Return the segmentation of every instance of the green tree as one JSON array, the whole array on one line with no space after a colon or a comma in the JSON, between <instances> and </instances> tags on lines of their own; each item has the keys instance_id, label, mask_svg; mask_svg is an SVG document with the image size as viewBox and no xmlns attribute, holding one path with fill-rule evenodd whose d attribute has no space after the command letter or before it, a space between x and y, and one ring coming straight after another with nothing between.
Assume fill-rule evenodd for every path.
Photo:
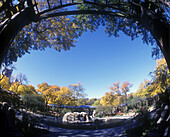
<instances>
[{"instance_id":1,"label":"green tree","mask_svg":"<svg viewBox=\"0 0 170 137\"><path fill-rule=\"evenodd\" d=\"M94 103L94 104L91 105L93 106L102 106L102 104L101 104L99 99L97 99Z\"/></svg>"},{"instance_id":2,"label":"green tree","mask_svg":"<svg viewBox=\"0 0 170 137\"><path fill-rule=\"evenodd\" d=\"M88 102L85 104L90 105L94 104L94 102L98 99L96 98L92 98L86 101Z\"/></svg>"},{"instance_id":3,"label":"green tree","mask_svg":"<svg viewBox=\"0 0 170 137\"><path fill-rule=\"evenodd\" d=\"M84 98L80 98L79 100L78 98L77 105L77 106L86 105L86 99Z\"/></svg>"},{"instance_id":4,"label":"green tree","mask_svg":"<svg viewBox=\"0 0 170 137\"><path fill-rule=\"evenodd\" d=\"M44 97L42 95L38 94L23 94L25 95L21 95L21 99L24 103L26 107L26 108L30 108L31 109L34 111L38 110L42 111L44 107L45 101Z\"/></svg>"},{"instance_id":5,"label":"green tree","mask_svg":"<svg viewBox=\"0 0 170 137\"><path fill-rule=\"evenodd\" d=\"M133 96L134 95L130 94L127 99L127 103L130 103L132 101L133 97Z\"/></svg>"}]
</instances>

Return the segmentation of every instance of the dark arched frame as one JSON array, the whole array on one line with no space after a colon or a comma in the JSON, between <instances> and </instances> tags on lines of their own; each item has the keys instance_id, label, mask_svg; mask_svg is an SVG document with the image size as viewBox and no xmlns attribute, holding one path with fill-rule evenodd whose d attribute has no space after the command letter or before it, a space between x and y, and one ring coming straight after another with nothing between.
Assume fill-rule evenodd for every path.
<instances>
[{"instance_id":1,"label":"dark arched frame","mask_svg":"<svg viewBox=\"0 0 170 137\"><path fill-rule=\"evenodd\" d=\"M106 15L122 17L123 16L116 14L115 12L111 12L100 10L102 11L90 10L82 10L66 11L60 12L50 13L50 11L57 9L74 5L81 4L82 2L81 3L77 3L73 1L70 1L70 3L64 4L62 4L62 0L60 0L60 5L55 7L51 8L50 7L49 0L47 0L47 1L49 8L43 11L39 12L36 4L33 4L31 0L27 0L27 7L24 8L18 12L12 15L8 18L1 22L0 27L0 41L1 45L0 56L0 63L1 65L5 56L6 55L11 43L22 28L32 22L36 22L46 18L60 16L68 15L89 14L93 14ZM131 13L127 13L131 18L135 17L134 21L136 21L136 19L140 19L140 22L142 19L142 24L145 29L148 30L156 41L157 44L160 48L165 58L168 65L169 71L170 69L170 28L169 24L156 16L153 12L153 10L149 10L141 7L135 3L137 1L133 0L132 1L128 0L126 4L131 4L132 9L133 8L133 12ZM110 2L106 0L104 4L101 4L107 7L107 6L120 11L123 12L127 12L122 8L120 8L118 3L116 4L107 4ZM10 1L7 0L6 3L0 7L0 13L4 10L10 11L10 7L9 5ZM102 5L98 3L94 0L93 2L87 1L83 1L83 3L97 5L101 6ZM167 3L163 3L170 7L170 5L167 1ZM146 4L149 0L145 0ZM37 9L37 11L35 11L35 6ZM140 14L136 12L138 11L141 13ZM9 6L4 6L5 4L8 5ZM135 9L136 11L135 13L134 11ZM137 2L139 3L140 0Z\"/></svg>"}]
</instances>

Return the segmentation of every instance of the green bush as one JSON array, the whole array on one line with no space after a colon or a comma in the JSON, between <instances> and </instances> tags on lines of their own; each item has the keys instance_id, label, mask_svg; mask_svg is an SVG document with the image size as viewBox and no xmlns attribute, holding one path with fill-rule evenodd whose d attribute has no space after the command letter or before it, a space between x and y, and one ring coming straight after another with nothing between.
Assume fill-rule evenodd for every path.
<instances>
[{"instance_id":1,"label":"green bush","mask_svg":"<svg viewBox=\"0 0 170 137\"><path fill-rule=\"evenodd\" d=\"M118 116L123 116L123 114L121 114Z\"/></svg>"},{"instance_id":2,"label":"green bush","mask_svg":"<svg viewBox=\"0 0 170 137\"><path fill-rule=\"evenodd\" d=\"M140 114L138 115L133 119L136 120L136 125L134 126L133 124L134 128L128 129L126 131L127 136L143 136L141 137L147 136L147 134L149 131L151 125L150 114L144 106L143 108L139 109L138 108L135 112Z\"/></svg>"},{"instance_id":3,"label":"green bush","mask_svg":"<svg viewBox=\"0 0 170 137\"><path fill-rule=\"evenodd\" d=\"M70 112L70 110L66 108L64 108L62 109L60 114L62 115L60 116L64 116L67 112Z\"/></svg>"},{"instance_id":4,"label":"green bush","mask_svg":"<svg viewBox=\"0 0 170 137\"><path fill-rule=\"evenodd\" d=\"M102 116L102 114L96 114L95 117L97 117L101 118Z\"/></svg>"},{"instance_id":5,"label":"green bush","mask_svg":"<svg viewBox=\"0 0 170 137\"><path fill-rule=\"evenodd\" d=\"M135 112L135 113L139 113L140 111L140 109L136 109Z\"/></svg>"}]
</instances>

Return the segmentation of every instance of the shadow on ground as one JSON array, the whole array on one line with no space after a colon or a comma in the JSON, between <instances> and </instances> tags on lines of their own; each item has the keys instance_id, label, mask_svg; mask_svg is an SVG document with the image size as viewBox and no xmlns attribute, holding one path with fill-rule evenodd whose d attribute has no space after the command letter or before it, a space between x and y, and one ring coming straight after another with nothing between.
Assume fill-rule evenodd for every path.
<instances>
[{"instance_id":1,"label":"shadow on ground","mask_svg":"<svg viewBox=\"0 0 170 137\"><path fill-rule=\"evenodd\" d=\"M118 137L123 136L124 127L122 126L118 127L104 129L88 130L69 129L67 129L55 127L50 127L49 129L50 133L42 136L43 137L93 137L97 136L104 137Z\"/></svg>"}]
</instances>

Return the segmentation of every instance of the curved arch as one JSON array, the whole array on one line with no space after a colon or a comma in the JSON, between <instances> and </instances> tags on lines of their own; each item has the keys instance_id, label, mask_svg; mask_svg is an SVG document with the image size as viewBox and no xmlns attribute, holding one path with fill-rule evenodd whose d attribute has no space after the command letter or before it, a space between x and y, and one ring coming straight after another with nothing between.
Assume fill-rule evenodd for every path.
<instances>
[{"instance_id":1,"label":"curved arch","mask_svg":"<svg viewBox=\"0 0 170 137\"><path fill-rule=\"evenodd\" d=\"M32 10L32 8L27 8L23 10L23 11L12 16L11 19L8 19L2 23L1 24L0 37L1 41L0 39L1 44L0 57L0 64L2 64L4 58L7 53L8 50L11 42L12 42L19 31L22 30L23 27L29 24L34 21L36 21L36 16Z\"/></svg>"},{"instance_id":2,"label":"curved arch","mask_svg":"<svg viewBox=\"0 0 170 137\"><path fill-rule=\"evenodd\" d=\"M135 21L139 21L142 26L147 30L150 31L151 35L153 36L161 50L167 62L169 68L170 70L170 43L169 39L170 35L170 27L168 23L158 17L157 16L153 11L154 10L149 10L142 7L139 4L129 0L128 2L124 2L124 6L128 5L126 4L131 4L131 9L127 10L119 3L113 4L109 4L109 1L107 0L103 3L97 3L96 0L92 2L88 1L76 2L72 1L71 3L63 4L62 5L61 0L60 1L60 5L50 8L50 4L48 2L49 8L40 12L39 12L37 8L37 14L33 7L34 6L37 6L37 4L30 4L28 3L32 0L27 0L28 7L13 15L13 16L2 23L1 22L0 29L1 48L0 53L0 64L2 64L3 59L5 55L6 55L10 44L13 40L19 31L26 25L30 24L31 22L35 22L51 17L62 16L67 15L88 14L93 14L108 15L120 17L130 18L134 20ZM86 4L96 5L102 7L107 7L113 9L112 11L98 10L79 10L69 11L55 12L54 10L74 5L83 4L81 3ZM118 14L117 10L122 12L122 14ZM46 1L49 2L48 0Z\"/></svg>"}]
</instances>

